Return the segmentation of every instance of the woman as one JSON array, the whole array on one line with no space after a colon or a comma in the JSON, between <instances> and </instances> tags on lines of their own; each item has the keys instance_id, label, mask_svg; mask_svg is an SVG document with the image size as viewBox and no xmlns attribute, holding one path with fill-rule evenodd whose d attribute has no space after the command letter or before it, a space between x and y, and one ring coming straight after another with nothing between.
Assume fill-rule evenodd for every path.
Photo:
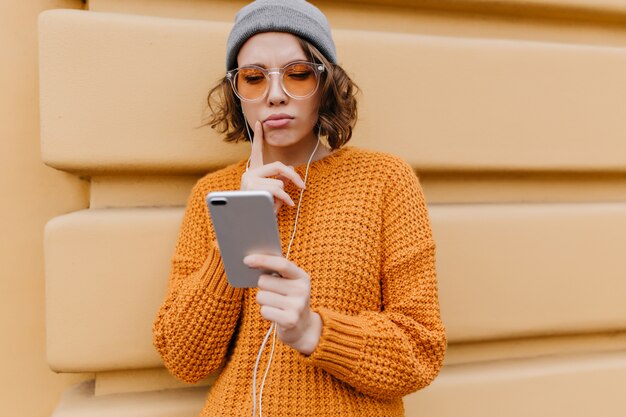
<instances>
[{"instance_id":1,"label":"woman","mask_svg":"<svg viewBox=\"0 0 626 417\"><path fill-rule=\"evenodd\" d=\"M238 14L227 44L227 74L208 96L214 113L211 126L226 134L227 141L252 140L250 158L203 177L196 184L189 199L173 260L168 295L154 323L154 343L169 370L183 381L195 382L222 368L209 393L201 416L244 416L264 413L268 416L404 416L402 397L429 384L436 377L443 363L447 340L440 317L435 269L435 248L423 192L410 166L395 156L346 146L356 119L355 86L337 63L335 48L326 18L317 8L302 0L259 0L243 8ZM256 289L238 289L228 285L204 198L212 190L268 190L273 196L285 257L251 255L243 260L249 267L276 271L279 276L261 275ZM271 349L261 347L273 322L278 340ZM255 379L257 355L259 372L264 378Z\"/></svg>"}]
</instances>

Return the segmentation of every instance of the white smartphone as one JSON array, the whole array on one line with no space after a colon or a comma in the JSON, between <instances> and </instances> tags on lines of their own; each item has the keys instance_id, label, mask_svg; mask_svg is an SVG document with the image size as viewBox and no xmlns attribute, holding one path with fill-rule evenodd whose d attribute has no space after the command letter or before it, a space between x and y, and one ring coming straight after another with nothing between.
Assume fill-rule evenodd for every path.
<instances>
[{"instance_id":1,"label":"white smartphone","mask_svg":"<svg viewBox=\"0 0 626 417\"><path fill-rule=\"evenodd\" d=\"M209 193L206 198L218 244L228 281L231 286L241 288L256 288L260 274L274 272L250 268L243 263L243 257L252 254L262 254L282 256L282 250L274 208L274 200L272 194L267 191L225 191Z\"/></svg>"}]
</instances>

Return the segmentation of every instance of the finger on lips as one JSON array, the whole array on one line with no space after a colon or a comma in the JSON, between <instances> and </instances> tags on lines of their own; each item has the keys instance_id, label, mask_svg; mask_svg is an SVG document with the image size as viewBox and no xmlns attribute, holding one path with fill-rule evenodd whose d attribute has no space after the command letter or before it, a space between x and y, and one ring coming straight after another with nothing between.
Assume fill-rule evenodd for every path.
<instances>
[{"instance_id":1,"label":"finger on lips","mask_svg":"<svg viewBox=\"0 0 626 417\"><path fill-rule=\"evenodd\" d=\"M263 157L262 153L263 143L263 129L261 123L257 121L254 127L254 132L252 144L251 148L250 167L253 168L258 168L263 166Z\"/></svg>"},{"instance_id":2,"label":"finger on lips","mask_svg":"<svg viewBox=\"0 0 626 417\"><path fill-rule=\"evenodd\" d=\"M251 149L250 168L259 169L257 175L265 177L275 176L278 175L293 182L297 186L301 188L305 188L305 183L295 171L293 166L287 166L280 161L276 161L270 164L264 165L263 160L263 150L264 134L262 125L260 121L256 121L254 128L254 134Z\"/></svg>"}]
</instances>

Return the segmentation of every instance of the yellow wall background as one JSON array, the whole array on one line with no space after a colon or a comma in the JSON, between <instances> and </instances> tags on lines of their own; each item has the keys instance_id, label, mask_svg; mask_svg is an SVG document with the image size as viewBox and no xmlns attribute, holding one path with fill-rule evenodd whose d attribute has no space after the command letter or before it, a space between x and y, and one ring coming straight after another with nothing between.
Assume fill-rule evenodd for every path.
<instances>
[{"instance_id":1,"label":"yellow wall background","mask_svg":"<svg viewBox=\"0 0 626 417\"><path fill-rule=\"evenodd\" d=\"M452 89L443 94L460 104L449 109L455 121L443 135L434 121L424 120L423 148L409 136L385 143L367 133L376 127L368 113L371 97L381 97L388 62L379 62L375 73L355 67L366 87L363 118L357 130L363 145L404 154L420 175L440 243L439 267L443 313L453 337L442 376L424 395L407 400L408 417L429 409L429 415L458 415L458 410L481 410L487 397L510 412L484 411L481 416L515 415L506 407L523 397L537 402L536 412L526 403L519 414L562 416L568 395L585 391L589 401L566 414L619 416L625 404L612 389L624 385L626 340L625 307L618 299L624 292L623 237L626 233L626 169L624 84L626 35L626 4L616 0L441 0L314 1L328 16L333 30L354 29L368 32L373 39L386 37L378 34L455 36L450 48L467 38L485 73L507 74L502 59L491 61L494 44L480 45L479 40L511 40L511 59L524 58L509 68L514 77L526 78L523 67L528 61L548 70L557 68L564 74L536 78L557 83L570 76L589 80L581 86L584 112L578 121L570 103L550 93L545 101L511 104L516 111L532 113L538 129L528 136L528 147L514 143L516 128L503 138L489 132L506 131L506 106L500 114L488 97L471 99L471 84L489 81L479 73L458 86L467 93L456 98ZM84 406L83 416L107 416L81 399L93 399L125 408L124 401L158 405L164 395L150 397L155 390L181 387L167 376L143 343L135 353L119 352L105 344L120 333L114 318L96 328L93 311L120 303L120 314L128 313L114 286L96 288L101 296L90 299L83 274L69 273L71 264L104 271L95 282L104 282L117 272L106 257L89 258L110 242L126 241L130 248L144 248L143 265L150 262L149 252L160 254L156 272L166 271L171 242L159 246L159 237L172 238L189 188L197 176L243 155L246 151L215 144L186 148L177 143L169 154L162 149L175 143L166 137L151 137L172 126L160 119L153 130L119 114L106 101L115 96L81 80L87 75L109 87L117 86L102 76L120 70L114 61L91 65L81 61L101 39L89 24L115 27L131 39L146 40L135 19L150 16L231 23L235 12L247 2L219 0L146 0L34 1L3 0L0 7L0 188L4 196L0 211L0 316L2 376L0 380L0 415L49 417L60 402L56 416L71 415ZM42 10L67 8L117 14L100 18L63 16L47 30L44 76L61 76L61 83L48 82L39 100L38 17ZM533 303L499 323L498 316L508 308L489 297L514 291ZM205 33L192 22L140 20L157 33ZM468 147L460 132L476 118L479 125L488 126L480 111L495 111L494 130L470 139L476 146ZM533 282L533 265L526 267L516 254L530 252L555 278L553 282ZM441 79L454 80L455 53L437 55L444 45L434 40L432 59L442 63ZM493 251L501 261L463 270L468 254L479 256L481 251ZM161 97L139 96L140 116L157 114ZM128 138L105 122L86 138L93 114L120 122ZM582 223L591 230L597 252L576 245ZM559 267L573 262L571 253L590 257L583 273ZM539 115L559 113L559 104L567 111L567 123L581 122L575 129ZM195 107L179 97L177 119L192 118ZM417 81L432 105L446 106L425 81ZM504 81L502 90L492 98L504 102L519 92ZM80 33L70 46L86 48L85 56L54 41L72 39L72 29ZM56 118L52 104L79 115L74 121ZM506 231L525 238L506 248L489 241L506 241ZM145 86L167 79L168 72L154 71ZM120 71L120 82L129 89L140 82ZM93 111L85 111L69 97L86 97ZM539 47L526 41L552 44L556 60ZM97 378L84 392L70 388L73 384ZM188 139L203 141L210 132L189 131ZM52 219L48 231L46 267L43 258L45 224ZM359 47L359 41L342 32L340 42ZM125 46L124 38L113 40L112 57ZM140 312L146 323L155 308L147 303ZM345 51L346 59L358 62L363 51ZM40 137L40 105L46 106L45 127ZM584 304L585 291L604 302ZM543 229L545 240L537 242L531 228ZM198 391L181 403L196 404L202 393ZM405 116L397 130L409 129L412 121ZM511 155L501 143L509 139L515 152ZM547 373L515 379L543 368ZM188 48L204 49L202 38ZM590 143L579 130L594 132ZM467 303L467 294L476 294L476 304ZM153 57L139 55L138 67ZM598 81L589 75L606 68ZM400 107L404 110L414 103L408 98ZM476 246L477 252L463 249L461 244ZM507 262L519 268L508 275ZM416 114L424 114L430 107L418 107ZM76 27L63 28L63 18ZM144 342L146 334L132 336ZM564 253L549 252L565 246ZM144 298L158 301L160 294ZM192 80L206 80L196 73Z\"/></svg>"},{"instance_id":2,"label":"yellow wall background","mask_svg":"<svg viewBox=\"0 0 626 417\"><path fill-rule=\"evenodd\" d=\"M0 414L7 416L49 416L62 391L69 385L83 379L89 375L55 374L48 367L45 349L44 300L43 227L49 218L88 206L89 182L45 166L41 161L39 133L38 54L37 16L41 11L52 8L83 8L81 1L38 0L34 1L4 0L0 3L0 101L0 189L3 195L0 207L0 326L0 365L3 371L0 380Z\"/></svg>"}]
</instances>

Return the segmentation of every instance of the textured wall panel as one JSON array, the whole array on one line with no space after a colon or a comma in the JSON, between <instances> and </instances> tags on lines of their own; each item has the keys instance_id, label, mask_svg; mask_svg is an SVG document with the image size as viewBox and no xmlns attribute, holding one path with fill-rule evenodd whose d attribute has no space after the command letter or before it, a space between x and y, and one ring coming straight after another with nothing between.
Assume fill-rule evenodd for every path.
<instances>
[{"instance_id":1,"label":"textured wall panel","mask_svg":"<svg viewBox=\"0 0 626 417\"><path fill-rule=\"evenodd\" d=\"M52 417L197 417L201 411L207 391L205 387L158 391L142 393L129 393L99 396L94 395L94 381L87 381L70 388L66 391Z\"/></svg>"},{"instance_id":2,"label":"textured wall panel","mask_svg":"<svg viewBox=\"0 0 626 417\"><path fill-rule=\"evenodd\" d=\"M601 170L626 171L626 152L622 133L626 127L626 106L622 103L626 90L626 49L616 48L515 41L453 38L376 32L337 30L335 34L342 63L363 89L361 116L354 143L403 155L415 168L426 170ZM90 12L52 11L40 16L42 153L46 163L57 168L87 172L134 171L198 172L219 166L245 156L248 146L227 146L208 128L197 129L209 85L224 73L224 45L230 24Z\"/></svg>"},{"instance_id":3,"label":"textured wall panel","mask_svg":"<svg viewBox=\"0 0 626 417\"><path fill-rule=\"evenodd\" d=\"M111 209L107 210L86 210L55 218L47 224L45 234L47 355L50 366L59 371L130 369L141 367L157 367L163 364L151 344L153 320L165 294L169 265L182 215L182 209Z\"/></svg>"},{"instance_id":4,"label":"textured wall panel","mask_svg":"<svg viewBox=\"0 0 626 417\"><path fill-rule=\"evenodd\" d=\"M435 205L430 210L438 252L438 271L444 322L453 342L566 333L592 332L615 329L626 329L626 311L623 304L626 291L626 203L582 203L578 204L499 204Z\"/></svg>"},{"instance_id":5,"label":"textured wall panel","mask_svg":"<svg viewBox=\"0 0 626 417\"><path fill-rule=\"evenodd\" d=\"M206 92L217 75L214 69L223 66L224 46L229 25L222 23L204 24L198 21L135 17L91 12L54 11L40 15L42 144L43 159L49 164L66 170L93 171L145 170L150 171L195 170L221 165L239 155L244 148L229 146L210 134L208 128L197 128L201 125Z\"/></svg>"},{"instance_id":6,"label":"textured wall panel","mask_svg":"<svg viewBox=\"0 0 626 417\"><path fill-rule=\"evenodd\" d=\"M623 306L623 296L626 292L626 262L622 256L626 241L626 204L583 204L577 205L487 205L431 206L431 213L437 248L442 313L451 343L525 336L626 329L626 317ZM46 228L46 262L48 359L51 366L58 371L101 371L156 367L162 364L151 343L151 324L164 296L170 260L182 213L180 209L145 209L86 210L53 219Z\"/></svg>"},{"instance_id":7,"label":"textured wall panel","mask_svg":"<svg viewBox=\"0 0 626 417\"><path fill-rule=\"evenodd\" d=\"M405 397L406 417L429 415L440 417L528 417L560 416L577 417L600 416L605 417L622 417L626 408L626 398L623 394L623 388L626 384L626 352L586 355L558 356L517 360L505 360L488 363L444 368L433 384L424 390Z\"/></svg>"}]
</instances>

